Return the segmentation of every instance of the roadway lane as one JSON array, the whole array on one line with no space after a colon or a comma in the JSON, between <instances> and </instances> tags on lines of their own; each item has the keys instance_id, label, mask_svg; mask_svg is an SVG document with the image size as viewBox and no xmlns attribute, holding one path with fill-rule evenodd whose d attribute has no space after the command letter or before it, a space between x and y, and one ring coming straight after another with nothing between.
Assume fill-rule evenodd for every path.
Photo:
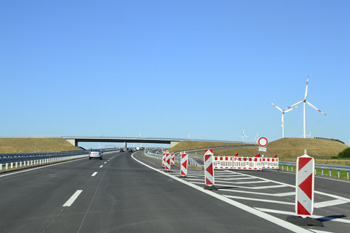
<instances>
[{"instance_id":1,"label":"roadway lane","mask_svg":"<svg viewBox=\"0 0 350 233\"><path fill-rule=\"evenodd\" d=\"M289 232L286 229L214 198L144 166L132 159L129 152L109 154L104 160L84 160L76 161L0 178L0 220L0 232L58 232L88 232L187 232L262 232ZM82 191L70 207L62 207L78 189ZM149 163L157 165L153 160L148 159Z\"/></svg>"}]
</instances>

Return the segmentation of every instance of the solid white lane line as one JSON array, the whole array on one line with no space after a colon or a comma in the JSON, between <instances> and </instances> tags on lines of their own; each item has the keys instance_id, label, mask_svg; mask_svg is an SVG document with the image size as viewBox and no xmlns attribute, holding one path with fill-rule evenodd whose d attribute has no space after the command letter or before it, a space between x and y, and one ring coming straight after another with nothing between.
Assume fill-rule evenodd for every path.
<instances>
[{"instance_id":1,"label":"solid white lane line","mask_svg":"<svg viewBox=\"0 0 350 233\"><path fill-rule=\"evenodd\" d=\"M350 220L346 219L336 218L334 218L327 216L311 215L310 218L317 219L321 219L329 221L339 222L346 223L350 224ZM258 210L269 213L280 214L286 215L297 216L295 212L293 212L277 210L262 208L255 208Z\"/></svg>"},{"instance_id":2,"label":"solid white lane line","mask_svg":"<svg viewBox=\"0 0 350 233\"><path fill-rule=\"evenodd\" d=\"M280 204L289 205L293 205L294 207L295 203L293 202L289 202L277 201L265 199L255 198L240 197L236 196L224 195L223 196L233 199L236 199L247 200L260 202L271 203Z\"/></svg>"},{"instance_id":3,"label":"solid white lane line","mask_svg":"<svg viewBox=\"0 0 350 233\"><path fill-rule=\"evenodd\" d=\"M322 202L314 203L314 208L319 208L331 206L343 204L348 203L348 201L342 200L337 199L339 200L334 200L326 201Z\"/></svg>"},{"instance_id":4,"label":"solid white lane line","mask_svg":"<svg viewBox=\"0 0 350 233\"><path fill-rule=\"evenodd\" d=\"M256 209L238 202L211 191L207 190L203 188L183 180L182 179L163 172L144 163L135 158L134 159L133 153L131 156L134 160L143 165L153 170L180 182L197 190L218 199L229 204L249 213L266 220L272 223L292 231L301 233L306 232L311 232L308 230L303 228L271 215L265 213Z\"/></svg>"},{"instance_id":5,"label":"solid white lane line","mask_svg":"<svg viewBox=\"0 0 350 233\"><path fill-rule=\"evenodd\" d=\"M104 166L102 165L99 167L102 168Z\"/></svg>"},{"instance_id":6,"label":"solid white lane line","mask_svg":"<svg viewBox=\"0 0 350 233\"><path fill-rule=\"evenodd\" d=\"M90 176L94 176L92 177L96 176L98 172L95 172Z\"/></svg>"},{"instance_id":7,"label":"solid white lane line","mask_svg":"<svg viewBox=\"0 0 350 233\"><path fill-rule=\"evenodd\" d=\"M81 193L83 190L77 190L71 197L63 206L64 207L70 207L78 197Z\"/></svg>"}]
</instances>

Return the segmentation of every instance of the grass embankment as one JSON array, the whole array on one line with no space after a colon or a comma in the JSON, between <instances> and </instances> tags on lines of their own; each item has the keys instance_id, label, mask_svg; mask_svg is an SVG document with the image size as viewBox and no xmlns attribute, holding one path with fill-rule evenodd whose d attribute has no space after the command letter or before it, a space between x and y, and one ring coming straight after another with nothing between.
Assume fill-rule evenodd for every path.
<instances>
[{"instance_id":1,"label":"grass embankment","mask_svg":"<svg viewBox=\"0 0 350 233\"><path fill-rule=\"evenodd\" d=\"M78 150L82 150L78 147L74 146L62 138L0 138L0 153L35 153L54 152L67 151Z\"/></svg>"},{"instance_id":2,"label":"grass embankment","mask_svg":"<svg viewBox=\"0 0 350 233\"><path fill-rule=\"evenodd\" d=\"M245 145L249 145L251 144L235 143L215 142L211 142L193 141L182 141L173 147L169 149L170 152L189 151L189 150L200 149L210 149L220 147L238 146Z\"/></svg>"},{"instance_id":3,"label":"grass embankment","mask_svg":"<svg viewBox=\"0 0 350 233\"><path fill-rule=\"evenodd\" d=\"M243 148L233 148L222 150L214 150L214 156L229 156L237 153L241 156L255 156L255 154L264 154L265 157L272 157L277 154L279 158L285 161L291 161L295 162L297 157L303 155L306 148L308 155L314 157L317 164L323 164L350 165L350 159L331 159L331 157L336 157L338 153L344 150L347 146L339 142L325 139L299 138L284 138L269 143L267 147L267 152L258 152L258 146ZM212 148L225 146L240 145L239 143L226 143L224 146L223 143L207 142L192 142L184 141L171 148L174 151L178 151L202 148Z\"/></svg>"}]
</instances>

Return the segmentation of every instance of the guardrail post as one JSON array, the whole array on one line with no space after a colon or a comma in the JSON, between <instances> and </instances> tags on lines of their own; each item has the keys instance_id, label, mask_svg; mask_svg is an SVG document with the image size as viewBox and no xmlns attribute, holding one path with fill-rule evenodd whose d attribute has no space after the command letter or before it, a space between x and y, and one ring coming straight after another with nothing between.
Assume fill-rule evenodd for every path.
<instances>
[{"instance_id":1,"label":"guardrail post","mask_svg":"<svg viewBox=\"0 0 350 233\"><path fill-rule=\"evenodd\" d=\"M329 175L331 178L331 169L329 169Z\"/></svg>"},{"instance_id":2,"label":"guardrail post","mask_svg":"<svg viewBox=\"0 0 350 233\"><path fill-rule=\"evenodd\" d=\"M340 178L340 173L338 169L338 178Z\"/></svg>"},{"instance_id":3,"label":"guardrail post","mask_svg":"<svg viewBox=\"0 0 350 233\"><path fill-rule=\"evenodd\" d=\"M347 180L349 180L349 171L347 171Z\"/></svg>"},{"instance_id":4,"label":"guardrail post","mask_svg":"<svg viewBox=\"0 0 350 233\"><path fill-rule=\"evenodd\" d=\"M5 169L8 170L8 163L5 164Z\"/></svg>"},{"instance_id":5,"label":"guardrail post","mask_svg":"<svg viewBox=\"0 0 350 233\"><path fill-rule=\"evenodd\" d=\"M1 162L0 164L0 172L2 170L2 166L3 166Z\"/></svg>"},{"instance_id":6,"label":"guardrail post","mask_svg":"<svg viewBox=\"0 0 350 233\"><path fill-rule=\"evenodd\" d=\"M287 167L286 171L288 171L288 164Z\"/></svg>"},{"instance_id":7,"label":"guardrail post","mask_svg":"<svg viewBox=\"0 0 350 233\"><path fill-rule=\"evenodd\" d=\"M322 177L324 174L324 169L322 167Z\"/></svg>"},{"instance_id":8,"label":"guardrail post","mask_svg":"<svg viewBox=\"0 0 350 233\"><path fill-rule=\"evenodd\" d=\"M13 168L13 162L11 162L10 167L12 170Z\"/></svg>"}]
</instances>

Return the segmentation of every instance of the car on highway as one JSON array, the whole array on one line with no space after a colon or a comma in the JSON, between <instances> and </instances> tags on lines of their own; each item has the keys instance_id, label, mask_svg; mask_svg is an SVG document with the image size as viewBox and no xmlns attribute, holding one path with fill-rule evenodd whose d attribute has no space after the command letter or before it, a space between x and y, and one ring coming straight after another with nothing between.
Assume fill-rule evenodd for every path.
<instances>
[{"instance_id":1,"label":"car on highway","mask_svg":"<svg viewBox=\"0 0 350 233\"><path fill-rule=\"evenodd\" d=\"M103 156L102 158L102 152L100 151L91 151L89 155L89 159L91 160L92 158L96 158L102 160Z\"/></svg>"},{"instance_id":2,"label":"car on highway","mask_svg":"<svg viewBox=\"0 0 350 233\"><path fill-rule=\"evenodd\" d=\"M120 149L120 152L124 152L124 149Z\"/></svg>"}]
</instances>

